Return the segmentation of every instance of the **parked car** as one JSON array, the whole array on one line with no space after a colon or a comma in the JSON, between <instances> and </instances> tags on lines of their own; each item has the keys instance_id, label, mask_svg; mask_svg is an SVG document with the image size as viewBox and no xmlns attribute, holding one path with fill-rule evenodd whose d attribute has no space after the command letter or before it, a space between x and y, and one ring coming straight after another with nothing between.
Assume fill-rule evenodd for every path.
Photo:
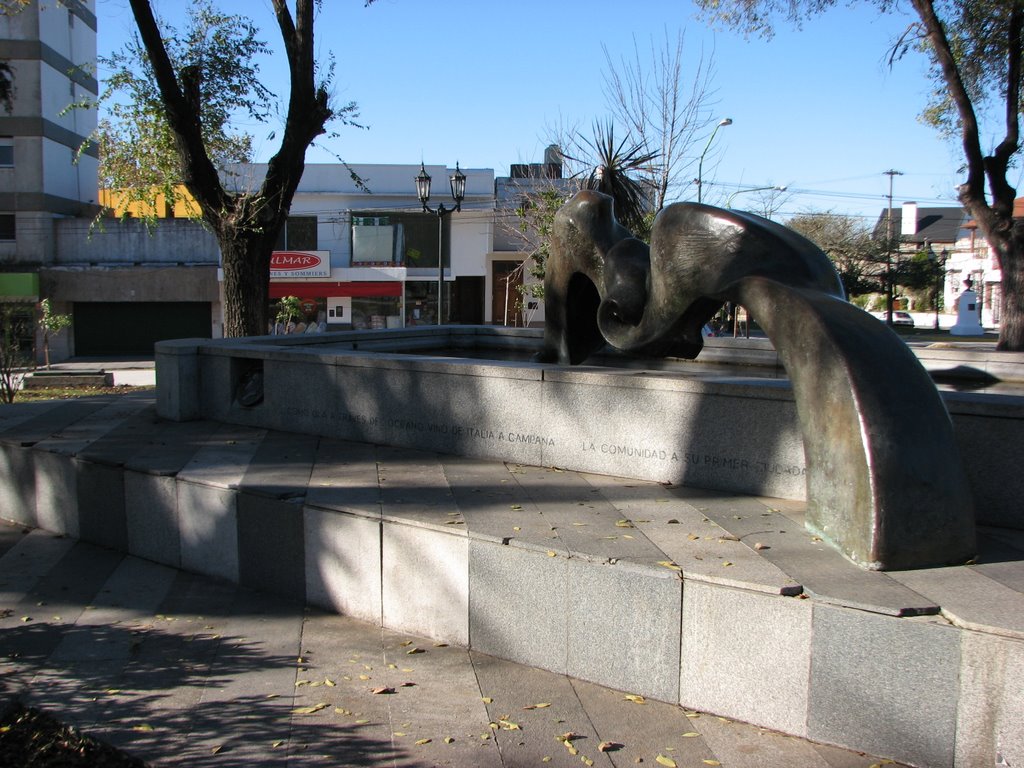
<instances>
[{"instance_id":1,"label":"parked car","mask_svg":"<svg viewBox=\"0 0 1024 768\"><path fill-rule=\"evenodd\" d=\"M893 325L914 327L915 323L913 317L908 312L902 311L893 311L892 318Z\"/></svg>"}]
</instances>

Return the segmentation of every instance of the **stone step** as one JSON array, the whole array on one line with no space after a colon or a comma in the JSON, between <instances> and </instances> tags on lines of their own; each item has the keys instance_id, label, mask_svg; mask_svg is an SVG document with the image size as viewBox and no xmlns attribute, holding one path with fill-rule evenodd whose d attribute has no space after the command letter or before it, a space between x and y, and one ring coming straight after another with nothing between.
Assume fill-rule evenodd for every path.
<instances>
[{"instance_id":1,"label":"stone step","mask_svg":"<svg viewBox=\"0 0 1024 768\"><path fill-rule=\"evenodd\" d=\"M25 409L0 421L2 517L128 553L172 569L182 568L438 642L803 737L922 765L967 765L1024 749L1019 670L1024 670L1024 545L1014 534L986 528L978 565L901 573L865 572L802 529L802 502L710 492L654 483L200 421L177 423L154 418L151 393L123 399L101 397L66 406ZM9 571L22 591L37 571Z\"/></svg>"},{"instance_id":2,"label":"stone step","mask_svg":"<svg viewBox=\"0 0 1024 768\"><path fill-rule=\"evenodd\" d=\"M460 768L512 768L523 765L594 766L723 764L736 768L788 765L816 768L861 767L879 759L656 701L401 632L308 608L303 605L36 530L0 523L0 580L18 575L0 594L0 711L13 701L48 711L58 719L154 765L210 766L398 765L445 765Z\"/></svg>"}]
</instances>

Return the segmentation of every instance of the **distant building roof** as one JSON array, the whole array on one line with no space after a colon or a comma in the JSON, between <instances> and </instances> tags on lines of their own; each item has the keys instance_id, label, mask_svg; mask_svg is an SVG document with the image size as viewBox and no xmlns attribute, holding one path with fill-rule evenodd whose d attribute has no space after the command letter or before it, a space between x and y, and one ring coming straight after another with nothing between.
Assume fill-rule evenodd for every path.
<instances>
[{"instance_id":1,"label":"distant building roof","mask_svg":"<svg viewBox=\"0 0 1024 768\"><path fill-rule=\"evenodd\" d=\"M892 217L891 232L905 242L913 243L936 242L954 243L959 239L960 231L965 227L967 220L967 211L961 207L921 207L909 202L901 207L892 207ZM881 213L874 229L874 237L884 238L888 230L887 218L890 210L886 207ZM908 226L904 227L904 215L916 217L916 226L907 221Z\"/></svg>"}]
</instances>

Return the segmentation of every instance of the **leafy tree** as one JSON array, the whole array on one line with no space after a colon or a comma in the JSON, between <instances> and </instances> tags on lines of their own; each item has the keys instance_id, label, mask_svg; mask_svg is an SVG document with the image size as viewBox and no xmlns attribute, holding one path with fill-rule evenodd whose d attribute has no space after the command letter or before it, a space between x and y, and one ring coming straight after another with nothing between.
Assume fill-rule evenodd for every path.
<instances>
[{"instance_id":1,"label":"leafy tree","mask_svg":"<svg viewBox=\"0 0 1024 768\"><path fill-rule=\"evenodd\" d=\"M1018 0L909 0L917 18L890 53L893 61L912 51L922 51L929 55L934 97L923 117L945 133L958 138L964 154L966 179L958 188L958 198L979 225L999 263L1002 275L1000 349L1024 352L1024 224L1013 220L1013 204L1016 192L1007 175L1019 154L1024 54L1024 4ZM836 0L697 0L698 5L710 16L749 33L771 36L774 19L780 15L797 24L804 18L837 5ZM982 147L983 121L990 114L993 119L984 127L1002 138L989 149ZM892 0L870 0L885 12L897 6Z\"/></svg>"},{"instance_id":2,"label":"leafy tree","mask_svg":"<svg viewBox=\"0 0 1024 768\"><path fill-rule=\"evenodd\" d=\"M137 93L152 94L139 104L138 129L143 136L149 122L162 121L168 133L154 132L150 146L173 150L173 162L164 165L174 180L183 183L200 208L202 218L219 242L224 278L224 332L226 336L265 334L269 309L269 261L274 244L285 221L304 167L306 149L333 119L346 123L357 117L355 105L333 106L328 96L331 68L318 69L314 56L314 0L296 0L294 16L286 0L272 0L273 11L284 46L290 84L283 134L278 151L269 160L266 175L255 190L238 192L227 189L218 173L218 162L245 146L245 141L227 131L228 118L240 111L258 118L266 113L266 100L270 95L257 79L259 69L245 57L263 50L263 44L255 39L253 26L245 18L217 15L224 23L203 29L193 24L179 48L173 35L162 33L148 0L129 0L146 64L135 73L138 80L150 83L153 90L140 89ZM202 18L209 5L201 2L192 13Z\"/></svg>"},{"instance_id":3,"label":"leafy tree","mask_svg":"<svg viewBox=\"0 0 1024 768\"><path fill-rule=\"evenodd\" d=\"M39 315L37 319L37 327L42 334L45 367L50 370L49 345L50 338L57 335L72 324L72 317L69 315L53 313L49 299L43 299L39 305Z\"/></svg>"},{"instance_id":4,"label":"leafy tree","mask_svg":"<svg viewBox=\"0 0 1024 768\"><path fill-rule=\"evenodd\" d=\"M117 191L118 205L131 205L149 219L155 218L156 200L162 196L170 206L188 196L182 194L181 162L176 149L176 137L164 115L164 106L148 54L137 35L120 50L100 61L110 72L99 104L109 115L99 123L95 137L100 148L100 187ZM217 169L252 160L252 136L231 129L232 116L242 111L255 121L266 121L273 95L260 84L254 58L270 51L257 36L257 29L248 18L217 13L208 0L199 0L189 10L188 29L182 34L166 26L166 52L183 79L198 76L196 102L202 139L210 159Z\"/></svg>"},{"instance_id":5,"label":"leafy tree","mask_svg":"<svg viewBox=\"0 0 1024 768\"><path fill-rule=\"evenodd\" d=\"M295 296L286 296L278 300L277 309L275 317L275 323L286 327L293 318L297 318L302 316L301 299Z\"/></svg>"},{"instance_id":6,"label":"leafy tree","mask_svg":"<svg viewBox=\"0 0 1024 768\"><path fill-rule=\"evenodd\" d=\"M520 285L521 292L535 298L544 298L544 279L550 248L550 241L555 215L564 203L577 191L573 183L556 183L560 180L546 180L550 183L532 185L523 191L513 219L504 225L506 230L520 240L521 248L527 255L519 269L528 272L536 281Z\"/></svg>"},{"instance_id":7,"label":"leafy tree","mask_svg":"<svg viewBox=\"0 0 1024 768\"><path fill-rule=\"evenodd\" d=\"M839 274L848 296L885 291L886 270L887 264L883 246L871 236L870 229L860 224L853 218L830 212L808 212L796 215L787 220L786 225L815 243L830 258Z\"/></svg>"},{"instance_id":8,"label":"leafy tree","mask_svg":"<svg viewBox=\"0 0 1024 768\"><path fill-rule=\"evenodd\" d=\"M31 326L30 305L0 304L0 402L13 403L21 385L30 362L30 354L26 349L27 341L31 336Z\"/></svg>"}]
</instances>

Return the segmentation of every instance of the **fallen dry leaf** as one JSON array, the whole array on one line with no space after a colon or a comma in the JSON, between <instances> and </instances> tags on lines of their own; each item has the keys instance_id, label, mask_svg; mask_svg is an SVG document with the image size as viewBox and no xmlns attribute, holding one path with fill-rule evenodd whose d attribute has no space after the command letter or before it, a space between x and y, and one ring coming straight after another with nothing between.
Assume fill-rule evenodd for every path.
<instances>
[{"instance_id":1,"label":"fallen dry leaf","mask_svg":"<svg viewBox=\"0 0 1024 768\"><path fill-rule=\"evenodd\" d=\"M616 751L622 748L624 746L619 743L611 741L602 741L598 746L598 751L603 753L612 751Z\"/></svg>"},{"instance_id":2,"label":"fallen dry leaf","mask_svg":"<svg viewBox=\"0 0 1024 768\"><path fill-rule=\"evenodd\" d=\"M537 704L528 705L521 708L524 710L530 710L546 708L550 707L552 705L549 703L539 703Z\"/></svg>"},{"instance_id":3,"label":"fallen dry leaf","mask_svg":"<svg viewBox=\"0 0 1024 768\"><path fill-rule=\"evenodd\" d=\"M330 705L326 703L319 703L311 706L294 708L292 711L293 714L313 714L326 708Z\"/></svg>"},{"instance_id":4,"label":"fallen dry leaf","mask_svg":"<svg viewBox=\"0 0 1024 768\"><path fill-rule=\"evenodd\" d=\"M417 745L425 745L431 743L432 740L429 738L421 738L423 739L416 740L415 743Z\"/></svg>"},{"instance_id":5,"label":"fallen dry leaf","mask_svg":"<svg viewBox=\"0 0 1024 768\"><path fill-rule=\"evenodd\" d=\"M645 704L646 702L643 696L632 694L628 694L623 697L627 700L637 704Z\"/></svg>"},{"instance_id":6,"label":"fallen dry leaf","mask_svg":"<svg viewBox=\"0 0 1024 768\"><path fill-rule=\"evenodd\" d=\"M656 758L656 762L661 765L667 768L677 768L677 763L671 758L659 753Z\"/></svg>"},{"instance_id":7,"label":"fallen dry leaf","mask_svg":"<svg viewBox=\"0 0 1024 768\"><path fill-rule=\"evenodd\" d=\"M394 694L396 689L384 686L380 686L370 690L371 694L377 695L386 694Z\"/></svg>"},{"instance_id":8,"label":"fallen dry leaf","mask_svg":"<svg viewBox=\"0 0 1024 768\"><path fill-rule=\"evenodd\" d=\"M690 731L682 734L682 737L687 738L691 738L698 737L701 735L697 732Z\"/></svg>"}]
</instances>

